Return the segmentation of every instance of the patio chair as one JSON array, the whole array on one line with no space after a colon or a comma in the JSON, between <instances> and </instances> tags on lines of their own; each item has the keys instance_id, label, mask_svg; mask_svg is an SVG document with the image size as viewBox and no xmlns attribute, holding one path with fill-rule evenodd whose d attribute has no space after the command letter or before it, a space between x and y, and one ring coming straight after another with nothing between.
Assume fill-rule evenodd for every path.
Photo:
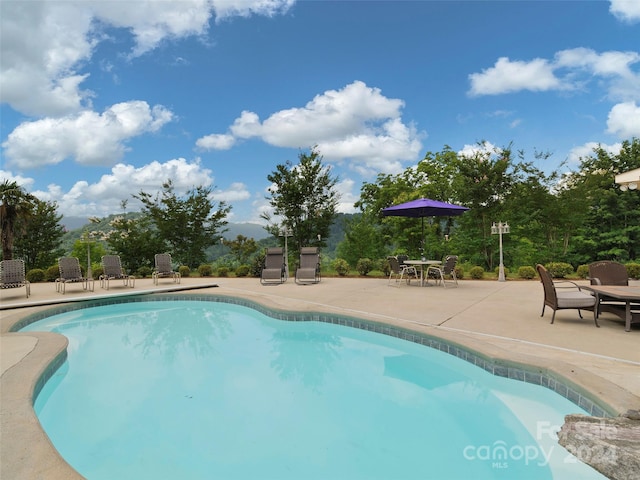
<instances>
[{"instance_id":1,"label":"patio chair","mask_svg":"<svg viewBox=\"0 0 640 480\"><path fill-rule=\"evenodd\" d=\"M93 291L94 289L94 282L93 278L85 277L82 272L78 258L74 257L62 257L58 259L59 272L60 276L55 281L56 291L65 294L66 290L66 285L70 283L78 283L82 284L83 289Z\"/></svg>"},{"instance_id":2,"label":"patio chair","mask_svg":"<svg viewBox=\"0 0 640 480\"><path fill-rule=\"evenodd\" d=\"M628 273L625 265L614 261L599 261L589 264L589 277L591 285L629 286L629 281ZM598 303L596 311L597 318L602 311L613 311L621 308L625 308L625 303L614 299L605 295L597 295ZM632 303L631 306L632 310L640 308L640 304Z\"/></svg>"},{"instance_id":3,"label":"patio chair","mask_svg":"<svg viewBox=\"0 0 640 480\"><path fill-rule=\"evenodd\" d=\"M103 255L101 260L103 271L99 278L102 288L109 290L109 280L122 280L124 286L129 286L133 288L135 284L135 277L127 274L122 269L120 256L116 255Z\"/></svg>"},{"instance_id":4,"label":"patio chair","mask_svg":"<svg viewBox=\"0 0 640 480\"><path fill-rule=\"evenodd\" d=\"M593 295L583 292L579 286L574 282L570 281L554 281L546 268L539 264L535 266L542 282L544 291L544 301L541 316L544 316L545 307L548 306L553 309L553 313L550 324L554 324L555 315L556 311L562 309L577 309L580 318L583 318L580 310L590 310L594 312L594 321L597 328L599 325L597 319L596 299Z\"/></svg>"},{"instance_id":5,"label":"patio chair","mask_svg":"<svg viewBox=\"0 0 640 480\"><path fill-rule=\"evenodd\" d=\"M389 284L391 284L391 279L395 276L396 283L397 287L398 285L406 275L406 281L409 285L411 278L418 279L420 278L417 270L415 266L409 265L401 264L397 256L389 256L387 258L390 267Z\"/></svg>"},{"instance_id":6,"label":"patio chair","mask_svg":"<svg viewBox=\"0 0 640 480\"><path fill-rule=\"evenodd\" d=\"M19 259L14 259L12 260L6 260L0 261L0 288L5 289L11 288L26 287L26 295L28 299L30 295L30 282L26 280L25 265L23 260Z\"/></svg>"},{"instance_id":7,"label":"patio chair","mask_svg":"<svg viewBox=\"0 0 640 480\"><path fill-rule=\"evenodd\" d=\"M158 285L160 278L169 278L173 279L174 283L180 283L181 279L181 274L178 272L173 270L172 262L170 254L164 253L166 254L155 254L155 268L152 274L152 277L154 285Z\"/></svg>"},{"instance_id":8,"label":"patio chair","mask_svg":"<svg viewBox=\"0 0 640 480\"><path fill-rule=\"evenodd\" d=\"M271 247L267 248L261 272L261 284L280 284L286 282L286 270L283 249L279 247Z\"/></svg>"},{"instance_id":9,"label":"patio chair","mask_svg":"<svg viewBox=\"0 0 640 480\"><path fill-rule=\"evenodd\" d=\"M441 265L429 266L427 269L427 275L426 282L429 283L429 279L432 278L435 280L436 284L441 283L446 289L446 277L450 277L452 283L458 286L457 278L455 269L458 261L458 256L452 255L446 257L445 262Z\"/></svg>"},{"instance_id":10,"label":"patio chair","mask_svg":"<svg viewBox=\"0 0 640 480\"><path fill-rule=\"evenodd\" d=\"M298 284L308 284L319 283L321 279L320 264L320 258L319 249L316 247L302 247L300 252L298 268L296 269L295 278L295 282Z\"/></svg>"}]
</instances>

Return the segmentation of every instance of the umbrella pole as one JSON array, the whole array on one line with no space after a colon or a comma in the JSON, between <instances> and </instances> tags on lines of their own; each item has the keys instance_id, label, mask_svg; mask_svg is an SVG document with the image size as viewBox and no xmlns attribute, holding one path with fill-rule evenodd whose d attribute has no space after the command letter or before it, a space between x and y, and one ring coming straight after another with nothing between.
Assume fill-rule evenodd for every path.
<instances>
[{"instance_id":1,"label":"umbrella pole","mask_svg":"<svg viewBox=\"0 0 640 480\"><path fill-rule=\"evenodd\" d=\"M425 245L424 226L424 217L421 217L422 225L422 233L421 252L421 259L424 260L426 259L425 254Z\"/></svg>"}]
</instances>

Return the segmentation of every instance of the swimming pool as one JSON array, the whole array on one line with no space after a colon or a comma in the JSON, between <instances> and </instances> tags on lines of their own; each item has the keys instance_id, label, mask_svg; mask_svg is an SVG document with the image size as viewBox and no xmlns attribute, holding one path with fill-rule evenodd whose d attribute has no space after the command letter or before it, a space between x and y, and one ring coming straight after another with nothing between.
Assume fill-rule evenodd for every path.
<instances>
[{"instance_id":1,"label":"swimming pool","mask_svg":"<svg viewBox=\"0 0 640 480\"><path fill-rule=\"evenodd\" d=\"M573 458L557 444L554 433L567 413L585 412L547 388L496 376L446 353L388 335L321 322L283 322L248 307L224 303L170 300L109 305L67 312L44 319L22 329L55 331L69 337L68 359L40 391L34 406L45 431L65 459L87 478L333 478L337 479L378 478L604 478Z\"/></svg>"}]
</instances>

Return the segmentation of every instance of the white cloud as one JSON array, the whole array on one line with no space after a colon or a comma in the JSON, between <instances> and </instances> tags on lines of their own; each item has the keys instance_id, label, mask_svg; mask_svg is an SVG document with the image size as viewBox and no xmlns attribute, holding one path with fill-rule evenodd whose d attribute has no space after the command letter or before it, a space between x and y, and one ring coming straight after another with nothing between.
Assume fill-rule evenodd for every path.
<instances>
[{"instance_id":1,"label":"white cloud","mask_svg":"<svg viewBox=\"0 0 640 480\"><path fill-rule=\"evenodd\" d=\"M424 134L417 132L413 125L404 125L400 115L404 104L403 100L386 98L379 89L369 87L361 81L356 81L340 90L329 90L315 97L303 107L286 109L275 113L261 123L257 114L244 110L229 128L229 133L208 135L199 139L196 143L198 147L212 149L231 144L230 136L239 139L260 138L270 145L294 148L308 148L316 145L325 159L329 161L349 161L352 169L368 175L379 172L396 173L402 170L402 161L416 161L422 148L421 138Z\"/></svg>"},{"instance_id":2,"label":"white cloud","mask_svg":"<svg viewBox=\"0 0 640 480\"><path fill-rule=\"evenodd\" d=\"M36 191L30 192L42 200L58 201L59 212L66 216L104 216L121 210L120 203L123 199L128 201L128 210L139 211L141 204L131 196L143 191L153 194L161 189L163 183L171 178L175 192L179 195L196 186L209 186L213 184L212 171L202 167L198 160L189 162L183 158L168 160L163 163L155 162L139 167L121 163L114 166L109 174L104 175L95 183L89 183L85 181L78 181L66 193L60 186L53 184L49 185L45 191Z\"/></svg>"},{"instance_id":3,"label":"white cloud","mask_svg":"<svg viewBox=\"0 0 640 480\"><path fill-rule=\"evenodd\" d=\"M581 159L594 155L594 150L597 148L601 148L612 155L618 155L622 147L622 143L617 143L612 145L608 145L595 142L588 142L583 145L573 148L569 153L567 159L570 164L579 164Z\"/></svg>"},{"instance_id":4,"label":"white cloud","mask_svg":"<svg viewBox=\"0 0 640 480\"><path fill-rule=\"evenodd\" d=\"M614 134L619 138L624 139L629 139L632 137L640 137L640 107L634 102L628 102L615 105L609 113L607 123L607 132Z\"/></svg>"},{"instance_id":5,"label":"white cloud","mask_svg":"<svg viewBox=\"0 0 640 480\"><path fill-rule=\"evenodd\" d=\"M245 200L249 199L251 196L245 184L241 182L233 182L228 188L223 190L217 189L212 193L212 197L216 202L225 201L228 205L233 202Z\"/></svg>"},{"instance_id":6,"label":"white cloud","mask_svg":"<svg viewBox=\"0 0 640 480\"><path fill-rule=\"evenodd\" d=\"M212 134L201 138L196 141L196 146L201 149L206 150L227 150L234 146L236 142L235 137L231 135L227 134Z\"/></svg>"},{"instance_id":7,"label":"white cloud","mask_svg":"<svg viewBox=\"0 0 640 480\"><path fill-rule=\"evenodd\" d=\"M469 94L473 96L504 94L524 90L543 91L561 88L561 81L555 77L552 65L545 59L535 59L529 62L519 61L512 61L505 57L500 57L492 68L485 69L482 73L474 73L469 75L471 86Z\"/></svg>"},{"instance_id":8,"label":"white cloud","mask_svg":"<svg viewBox=\"0 0 640 480\"><path fill-rule=\"evenodd\" d=\"M640 76L632 70L631 66L640 62L640 52L628 52L610 51L599 53L587 48L576 48L558 51L552 61L538 58L530 61L512 61L505 57L499 58L494 67L469 75L471 86L468 94L472 96L506 94L525 90L534 91L563 91L583 89L594 78L605 80L604 86L607 90L609 98L619 101L640 98Z\"/></svg>"},{"instance_id":9,"label":"white cloud","mask_svg":"<svg viewBox=\"0 0 640 480\"><path fill-rule=\"evenodd\" d=\"M12 182L16 182L19 186L23 187L26 191L30 191L31 187L34 183L34 179L20 175L19 174L15 175L10 171L0 169L0 183L6 181Z\"/></svg>"},{"instance_id":10,"label":"white cloud","mask_svg":"<svg viewBox=\"0 0 640 480\"><path fill-rule=\"evenodd\" d=\"M84 0L63 1L3 1L0 19L0 84L1 100L20 113L32 116L60 116L91 108L92 91L82 90L81 85L88 75L81 70L91 59L97 45L108 38L103 34L107 26L129 31L135 41L130 57L139 56L154 49L166 39L173 40L193 36L203 36L207 33L211 17L215 14L218 20L234 16L264 15L271 16L286 12L294 0L153 0L88 2Z\"/></svg>"},{"instance_id":11,"label":"white cloud","mask_svg":"<svg viewBox=\"0 0 640 480\"><path fill-rule=\"evenodd\" d=\"M484 141L479 144L471 145L465 144L462 149L457 152L458 156L463 156L469 158L471 158L477 155L488 156L492 154L496 154L500 153L503 149L497 147L490 142Z\"/></svg>"},{"instance_id":12,"label":"white cloud","mask_svg":"<svg viewBox=\"0 0 640 480\"><path fill-rule=\"evenodd\" d=\"M343 179L336 184L335 189L339 193L340 199L336 210L340 213L354 213L358 211L354 206L354 203L359 200L360 192L354 193L355 182L351 179Z\"/></svg>"},{"instance_id":13,"label":"white cloud","mask_svg":"<svg viewBox=\"0 0 640 480\"><path fill-rule=\"evenodd\" d=\"M101 114L91 111L87 111L57 119L49 118L20 124L8 137L2 145L4 149L8 164L26 168L59 163L68 158L73 158L76 162L86 165L112 165L123 157L126 150L126 142L132 138L148 132L155 132L172 119L172 113L160 105L150 108L146 102L133 101L113 105Z\"/></svg>"},{"instance_id":14,"label":"white cloud","mask_svg":"<svg viewBox=\"0 0 640 480\"><path fill-rule=\"evenodd\" d=\"M285 13L289 8L295 4L295 0L211 0L216 12L216 21L220 21L233 16L247 17L253 14L261 15L270 17L279 14Z\"/></svg>"},{"instance_id":15,"label":"white cloud","mask_svg":"<svg viewBox=\"0 0 640 480\"><path fill-rule=\"evenodd\" d=\"M610 12L619 19L626 22L633 23L640 21L640 2L637 0L611 0L610 8Z\"/></svg>"}]
</instances>

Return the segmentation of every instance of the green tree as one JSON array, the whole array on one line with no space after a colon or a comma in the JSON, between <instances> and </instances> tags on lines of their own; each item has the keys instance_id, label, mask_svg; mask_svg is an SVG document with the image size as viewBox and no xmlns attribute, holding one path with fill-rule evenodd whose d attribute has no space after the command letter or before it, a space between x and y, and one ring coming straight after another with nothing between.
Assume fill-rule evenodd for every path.
<instances>
[{"instance_id":1,"label":"green tree","mask_svg":"<svg viewBox=\"0 0 640 480\"><path fill-rule=\"evenodd\" d=\"M13 259L14 238L16 234L18 220L27 216L31 213L33 204L35 197L25 191L23 187L19 186L17 182L6 179L0 185L0 217L2 248L2 258L6 260Z\"/></svg>"},{"instance_id":2,"label":"green tree","mask_svg":"<svg viewBox=\"0 0 640 480\"><path fill-rule=\"evenodd\" d=\"M60 223L62 216L58 214L56 202L45 202L35 198L29 204L31 209L29 213L17 219L16 224L18 233L15 239L14 248L16 255L24 260L27 270L36 268L45 269L54 264L59 256L63 256L64 252L61 246L64 228Z\"/></svg>"},{"instance_id":3,"label":"green tree","mask_svg":"<svg viewBox=\"0 0 640 480\"><path fill-rule=\"evenodd\" d=\"M640 256L640 196L637 191L623 191L615 183L615 175L640 167L640 139L634 138L630 141L624 141L618 154L612 154L601 147L594 148L594 155L581 159L580 171L569 177L567 191L565 195L580 204L580 210L574 207L574 211L579 211L582 219L570 250L574 264L584 263L598 259L610 259L624 262L636 259Z\"/></svg>"},{"instance_id":4,"label":"green tree","mask_svg":"<svg viewBox=\"0 0 640 480\"><path fill-rule=\"evenodd\" d=\"M230 250L231 254L239 265L248 264L252 256L258 251L259 247L255 239L246 237L238 234L235 240L223 242Z\"/></svg>"},{"instance_id":5,"label":"green tree","mask_svg":"<svg viewBox=\"0 0 640 480\"><path fill-rule=\"evenodd\" d=\"M133 197L143 202L143 213L148 216L159 237L165 241L173 257L183 265L195 268L206 261L205 250L217 242L222 229L227 223L226 218L231 208L223 202L219 202L217 209L211 198L212 189L201 186L188 190L185 197L180 197L175 193L172 181L169 180L162 185L163 190L154 196L143 191Z\"/></svg>"},{"instance_id":6,"label":"green tree","mask_svg":"<svg viewBox=\"0 0 640 480\"><path fill-rule=\"evenodd\" d=\"M113 218L110 222L111 229L105 233L105 239L112 252L120 256L124 268L129 272L136 272L141 266L154 267L154 254L164 252L166 245L151 224L149 217L124 213L123 215Z\"/></svg>"},{"instance_id":7,"label":"green tree","mask_svg":"<svg viewBox=\"0 0 640 480\"><path fill-rule=\"evenodd\" d=\"M339 196L335 188L338 179L331 176L329 168L322 165L322 157L314 147L309 154L299 153L299 163L295 165L288 161L284 164L277 165L276 170L267 177L273 186L269 188L270 195L267 199L273 208L273 215L281 219L281 224L275 222L268 213L261 216L269 223L267 230L277 236L283 227L291 232L293 249L299 251L302 246L313 246L322 244L322 239L328 237L331 226L335 218Z\"/></svg>"},{"instance_id":8,"label":"green tree","mask_svg":"<svg viewBox=\"0 0 640 480\"><path fill-rule=\"evenodd\" d=\"M379 259L386 256L385 244L384 239L380 232L382 228L363 214L355 215L345 223L345 239L341 242L338 245L336 254L338 258L344 258L351 266L356 266L358 260L362 258Z\"/></svg>"}]
</instances>

